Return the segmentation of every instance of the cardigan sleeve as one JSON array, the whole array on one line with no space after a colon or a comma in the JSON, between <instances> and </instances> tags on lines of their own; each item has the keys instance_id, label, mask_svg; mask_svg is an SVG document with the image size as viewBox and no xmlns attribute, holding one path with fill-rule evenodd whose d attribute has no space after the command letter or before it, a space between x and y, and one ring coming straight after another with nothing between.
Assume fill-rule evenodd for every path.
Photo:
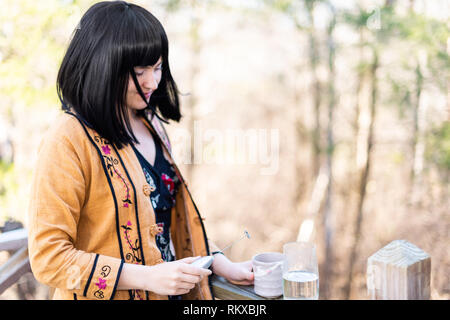
<instances>
[{"instance_id":1,"label":"cardigan sleeve","mask_svg":"<svg viewBox=\"0 0 450 320\"><path fill-rule=\"evenodd\" d=\"M31 195L28 214L28 223L29 235L28 239L29 257L32 271L37 280L51 287L58 288L92 299L113 299L123 264L121 259L79 250L74 246L77 236L77 227L85 199L86 182L79 156L69 138L64 136L52 137L48 139L44 139L40 145L31 188Z\"/></svg>"}]
</instances>

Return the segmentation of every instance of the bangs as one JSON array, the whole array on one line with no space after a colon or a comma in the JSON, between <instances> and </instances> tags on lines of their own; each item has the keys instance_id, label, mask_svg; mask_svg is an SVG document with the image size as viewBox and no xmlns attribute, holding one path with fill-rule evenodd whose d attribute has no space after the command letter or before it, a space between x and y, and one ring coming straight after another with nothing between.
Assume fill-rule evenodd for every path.
<instances>
[{"instance_id":1,"label":"bangs","mask_svg":"<svg viewBox=\"0 0 450 320\"><path fill-rule=\"evenodd\" d=\"M168 45L167 37L161 23L152 16L145 13L147 12L127 10L126 14L131 16L127 19L122 19L123 23L119 24L118 34L123 38L116 42L120 44L119 51L120 60L124 71L128 71L137 66L154 66L161 56L164 62L167 59ZM123 32L125 30L128 32Z\"/></svg>"}]
</instances>

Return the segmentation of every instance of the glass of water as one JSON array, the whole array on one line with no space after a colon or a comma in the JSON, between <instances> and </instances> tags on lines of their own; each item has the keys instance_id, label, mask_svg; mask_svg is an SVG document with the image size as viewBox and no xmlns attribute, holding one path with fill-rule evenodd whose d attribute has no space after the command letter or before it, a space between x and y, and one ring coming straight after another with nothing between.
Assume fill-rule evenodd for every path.
<instances>
[{"instance_id":1,"label":"glass of water","mask_svg":"<svg viewBox=\"0 0 450 320\"><path fill-rule=\"evenodd\" d=\"M284 256L283 269L283 296L284 300L318 300L319 294L319 279L318 266L316 254L316 249L314 244L309 242L292 242L284 244L283 249Z\"/></svg>"}]
</instances>

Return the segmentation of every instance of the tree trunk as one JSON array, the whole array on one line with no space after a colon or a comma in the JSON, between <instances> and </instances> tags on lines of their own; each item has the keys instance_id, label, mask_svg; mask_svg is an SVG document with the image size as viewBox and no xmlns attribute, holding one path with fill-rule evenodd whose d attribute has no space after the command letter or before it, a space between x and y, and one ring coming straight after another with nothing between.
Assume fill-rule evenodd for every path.
<instances>
[{"instance_id":1,"label":"tree trunk","mask_svg":"<svg viewBox=\"0 0 450 320\"><path fill-rule=\"evenodd\" d=\"M447 111L448 118L447 116L447 121L450 121L450 75L447 75L447 110L448 112ZM448 37L447 40L447 55L449 55L450 57L450 37Z\"/></svg>"},{"instance_id":2,"label":"tree trunk","mask_svg":"<svg viewBox=\"0 0 450 320\"><path fill-rule=\"evenodd\" d=\"M421 96L423 84L423 77L420 60L419 62L418 60L415 72L416 77L415 100L413 107L413 129L411 145L412 160L412 164L410 172L410 183L411 189L408 193L410 196L410 203L416 203L419 199L420 192L418 190L421 184L421 175L423 167L423 142L421 136L422 127L421 122L422 118L421 111Z\"/></svg>"},{"instance_id":3,"label":"tree trunk","mask_svg":"<svg viewBox=\"0 0 450 320\"><path fill-rule=\"evenodd\" d=\"M296 212L300 212L303 199L307 193L308 185L309 181L305 173L306 169L304 164L302 163L302 159L304 155L305 149L309 147L309 140L308 133L306 127L304 123L304 108L301 102L301 95L298 89L294 87L294 104L297 109L295 122L294 127L295 127L296 149L297 159L295 163L296 190L293 199L293 206ZM299 67L296 71L296 76L299 78L303 76Z\"/></svg>"},{"instance_id":4,"label":"tree trunk","mask_svg":"<svg viewBox=\"0 0 450 320\"><path fill-rule=\"evenodd\" d=\"M327 144L326 163L326 173L329 181L325 198L325 205L323 217L324 238L325 252L325 261L323 269L324 271L322 278L322 295L324 299L328 299L330 295L331 284L333 283L333 270L332 266L334 265L333 252L333 231L334 229L332 223L332 194L333 176L332 163L334 151L333 120L333 112L336 105L335 78L335 45L333 37L333 32L336 24L334 8L330 5L330 9L333 15L332 19L328 27L328 66L329 70L328 89L328 95L329 99L328 104Z\"/></svg>"},{"instance_id":5,"label":"tree trunk","mask_svg":"<svg viewBox=\"0 0 450 320\"><path fill-rule=\"evenodd\" d=\"M371 159L374 137L374 127L376 112L378 90L377 81L378 57L378 53L375 48L373 51L373 61L370 70L371 92L370 111L370 119L367 137L365 164L362 168L361 171L359 183L359 193L357 205L355 227L352 247L350 253L348 272L347 281L344 290L345 299L349 299L351 295L353 276L355 266L358 252L362 226L363 222L363 210L366 194L366 190L371 164Z\"/></svg>"},{"instance_id":6,"label":"tree trunk","mask_svg":"<svg viewBox=\"0 0 450 320\"><path fill-rule=\"evenodd\" d=\"M318 175L321 162L321 126L320 122L321 90L321 84L317 72L317 68L319 60L319 54L317 46L317 38L315 28L314 11L315 1L306 1L306 4L309 22L309 61L312 78L313 107L314 117L314 127L312 131L312 175L314 178Z\"/></svg>"},{"instance_id":7,"label":"tree trunk","mask_svg":"<svg viewBox=\"0 0 450 320\"><path fill-rule=\"evenodd\" d=\"M348 221L352 221L354 214L352 209L357 195L357 192L353 186L358 185L359 170L357 169L358 157L358 138L360 135L360 128L359 121L361 106L361 96L364 80L365 82L366 69L359 66L365 61L364 56L364 32L360 27L359 32L359 53L356 80L354 114L351 125L353 130L353 136L355 140L351 142L351 151L349 164L347 167L347 180L350 187L343 190L342 192L345 199L340 221L341 223L340 227L343 233L351 233L351 225L349 225ZM347 295L347 286L345 286L341 294Z\"/></svg>"}]
</instances>

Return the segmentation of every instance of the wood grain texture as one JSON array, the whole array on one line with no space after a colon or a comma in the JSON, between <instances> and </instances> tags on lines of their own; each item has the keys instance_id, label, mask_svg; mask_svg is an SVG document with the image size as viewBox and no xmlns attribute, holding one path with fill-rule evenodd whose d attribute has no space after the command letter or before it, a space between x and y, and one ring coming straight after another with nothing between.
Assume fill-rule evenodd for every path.
<instances>
[{"instance_id":1,"label":"wood grain texture","mask_svg":"<svg viewBox=\"0 0 450 320\"><path fill-rule=\"evenodd\" d=\"M369 297L374 300L422 300L430 298L431 260L430 256L425 252L413 244L403 240L395 240L384 247L368 258L367 269L367 285Z\"/></svg>"}]
</instances>

